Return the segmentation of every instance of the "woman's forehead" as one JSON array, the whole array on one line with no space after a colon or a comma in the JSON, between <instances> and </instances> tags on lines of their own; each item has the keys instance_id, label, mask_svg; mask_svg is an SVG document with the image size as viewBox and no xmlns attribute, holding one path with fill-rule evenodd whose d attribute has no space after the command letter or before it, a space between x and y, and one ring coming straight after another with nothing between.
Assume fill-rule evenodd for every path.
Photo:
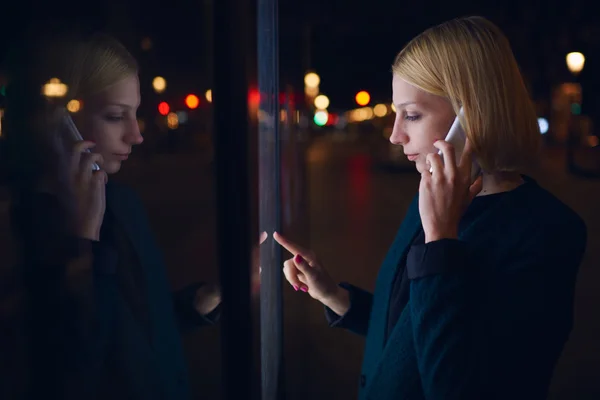
<instances>
[{"instance_id":1,"label":"woman's forehead","mask_svg":"<svg viewBox=\"0 0 600 400\"><path fill-rule=\"evenodd\" d=\"M105 106L111 104L132 108L138 108L140 101L139 81L137 76L130 76L108 87L95 95L90 99L93 104L100 106Z\"/></svg>"}]
</instances>

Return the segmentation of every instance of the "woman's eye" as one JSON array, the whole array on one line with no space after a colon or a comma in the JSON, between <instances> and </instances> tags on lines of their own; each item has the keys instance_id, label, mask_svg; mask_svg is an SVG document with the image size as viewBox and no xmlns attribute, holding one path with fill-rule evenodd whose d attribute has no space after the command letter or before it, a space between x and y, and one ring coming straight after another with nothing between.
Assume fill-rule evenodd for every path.
<instances>
[{"instance_id":1,"label":"woman's eye","mask_svg":"<svg viewBox=\"0 0 600 400\"><path fill-rule=\"evenodd\" d=\"M405 119L409 121L415 121L419 119L420 117L420 115L407 115L409 114L405 115Z\"/></svg>"},{"instance_id":2,"label":"woman's eye","mask_svg":"<svg viewBox=\"0 0 600 400\"><path fill-rule=\"evenodd\" d=\"M112 122L117 122L123 120L123 116L121 115L106 115L105 118L107 121Z\"/></svg>"}]
</instances>

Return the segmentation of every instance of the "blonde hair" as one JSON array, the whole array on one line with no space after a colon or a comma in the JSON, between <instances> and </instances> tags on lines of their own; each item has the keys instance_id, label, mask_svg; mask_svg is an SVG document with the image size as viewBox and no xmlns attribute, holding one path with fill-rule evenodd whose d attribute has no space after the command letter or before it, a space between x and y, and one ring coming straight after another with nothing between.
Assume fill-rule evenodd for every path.
<instances>
[{"instance_id":1,"label":"blonde hair","mask_svg":"<svg viewBox=\"0 0 600 400\"><path fill-rule=\"evenodd\" d=\"M62 36L28 42L30 46L24 45L16 46L16 52L11 55L7 73L8 81L6 92L7 104L6 104L2 154L3 161L8 172L9 183L15 188L32 187L42 174L59 176L64 166L65 157L57 147L56 143L66 106L71 99L81 100L84 108L86 98L104 90L116 83L138 73L138 65L134 58L120 42L108 35L97 34L86 38L75 36ZM50 101L42 95L42 88L51 78L57 78L68 87L67 95Z\"/></svg>"},{"instance_id":2,"label":"blonde hair","mask_svg":"<svg viewBox=\"0 0 600 400\"><path fill-rule=\"evenodd\" d=\"M469 139L472 143L479 163L486 172L509 172L525 170L537 157L541 140L534 106L528 93L507 38L497 26L485 18L475 16L455 19L429 29L412 39L396 57L392 67L393 73L409 83L429 93L447 98L457 115L461 105L464 109L464 118L461 122Z\"/></svg>"}]
</instances>

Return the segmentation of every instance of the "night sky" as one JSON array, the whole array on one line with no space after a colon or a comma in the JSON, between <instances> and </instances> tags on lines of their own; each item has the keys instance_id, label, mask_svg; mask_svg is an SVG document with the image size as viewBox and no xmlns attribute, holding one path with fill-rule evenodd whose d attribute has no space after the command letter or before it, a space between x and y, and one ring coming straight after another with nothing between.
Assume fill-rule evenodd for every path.
<instances>
[{"instance_id":1,"label":"night sky","mask_svg":"<svg viewBox=\"0 0 600 400\"><path fill-rule=\"evenodd\" d=\"M354 94L361 89L371 91L374 100L390 101L390 65L395 55L409 39L428 27L454 17L476 14L486 16L500 26L507 34L535 98L547 98L553 84L570 79L564 58L568 51L582 51L586 56L586 66L579 78L584 86L584 112L595 113L599 103L596 99L598 80L593 72L596 68L600 43L600 24L591 1L521 1L507 0L499 2L421 0L417 1L349 0L280 0L280 67L282 80L302 90L302 76L307 65L313 68L322 76L321 90L330 97L332 108L352 108ZM143 75L161 74L166 77L174 91L202 90L210 86L206 73L210 60L206 53L207 17L204 3L208 0L124 1L109 0L94 4L86 2L15 2L3 7L0 29L0 63L10 45L14 45L27 28L44 26L59 29L79 28L90 31L99 30L109 31L124 41L141 62ZM155 44L151 52L141 52L140 40L147 35Z\"/></svg>"}]
</instances>

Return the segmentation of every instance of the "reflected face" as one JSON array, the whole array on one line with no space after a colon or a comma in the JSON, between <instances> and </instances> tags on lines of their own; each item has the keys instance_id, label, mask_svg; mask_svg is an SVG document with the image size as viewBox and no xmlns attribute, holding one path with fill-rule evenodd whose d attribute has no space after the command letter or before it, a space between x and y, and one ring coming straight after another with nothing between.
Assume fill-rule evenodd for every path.
<instances>
[{"instance_id":1,"label":"reflected face","mask_svg":"<svg viewBox=\"0 0 600 400\"><path fill-rule=\"evenodd\" d=\"M138 75L131 75L85 100L82 112L76 116L76 122L84 139L93 141L97 144L93 151L102 155L103 161L100 166L107 174L113 174L119 171L121 167L121 163L127 159L134 145L142 144L143 140L139 128L136 115L140 102L140 89Z\"/></svg>"},{"instance_id":2,"label":"reflected face","mask_svg":"<svg viewBox=\"0 0 600 400\"><path fill-rule=\"evenodd\" d=\"M393 100L396 110L396 117L390 141L393 144L402 146L409 160L415 162L416 167L419 172L427 170L426 157L428 153L435 153L439 151L432 145L435 141L444 139L454 120L455 116L452 106L447 99L426 92L410 84L395 75L392 82Z\"/></svg>"}]
</instances>

